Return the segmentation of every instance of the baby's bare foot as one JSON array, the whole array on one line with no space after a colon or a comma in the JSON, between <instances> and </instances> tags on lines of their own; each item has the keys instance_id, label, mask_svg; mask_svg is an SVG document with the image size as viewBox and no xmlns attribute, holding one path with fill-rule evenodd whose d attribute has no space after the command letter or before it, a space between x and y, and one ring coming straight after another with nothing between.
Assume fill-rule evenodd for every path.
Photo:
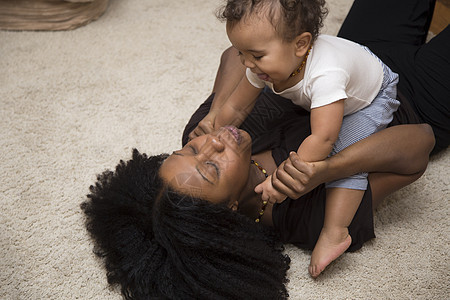
<instances>
[{"instance_id":1,"label":"baby's bare foot","mask_svg":"<svg viewBox=\"0 0 450 300\"><path fill-rule=\"evenodd\" d=\"M320 235L318 240L312 253L309 269L310 275L314 278L318 277L323 270L333 261L345 252L351 244L352 239L348 232L348 228L331 228L329 229L323 228Z\"/></svg>"}]
</instances>

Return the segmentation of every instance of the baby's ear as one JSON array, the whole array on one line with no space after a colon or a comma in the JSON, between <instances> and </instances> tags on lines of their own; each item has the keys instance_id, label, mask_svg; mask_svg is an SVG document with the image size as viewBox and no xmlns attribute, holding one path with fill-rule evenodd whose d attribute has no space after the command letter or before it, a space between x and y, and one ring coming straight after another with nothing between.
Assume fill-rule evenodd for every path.
<instances>
[{"instance_id":1,"label":"baby's ear","mask_svg":"<svg viewBox=\"0 0 450 300\"><path fill-rule=\"evenodd\" d=\"M307 52L312 43L312 37L311 33L308 32L304 32L296 37L294 40L295 44L296 54L298 57L303 57Z\"/></svg>"}]
</instances>

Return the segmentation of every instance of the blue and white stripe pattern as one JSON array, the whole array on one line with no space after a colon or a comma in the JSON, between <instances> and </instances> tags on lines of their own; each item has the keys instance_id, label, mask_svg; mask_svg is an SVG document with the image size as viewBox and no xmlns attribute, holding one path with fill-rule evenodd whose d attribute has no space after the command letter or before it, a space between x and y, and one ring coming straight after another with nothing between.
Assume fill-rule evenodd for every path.
<instances>
[{"instance_id":1,"label":"blue and white stripe pattern","mask_svg":"<svg viewBox=\"0 0 450 300\"><path fill-rule=\"evenodd\" d=\"M340 132L337 140L334 145L333 149L330 156L334 155L352 144L357 142L385 128L392 121L394 112L398 109L400 102L396 100L397 92L398 74L395 73L387 66L374 54L366 47L363 48L377 58L382 65L384 74L382 85L379 92L371 104L357 112L344 117ZM367 179L368 173L360 173L343 179L327 183L326 188L338 187L352 189L363 190L367 190Z\"/></svg>"}]
</instances>

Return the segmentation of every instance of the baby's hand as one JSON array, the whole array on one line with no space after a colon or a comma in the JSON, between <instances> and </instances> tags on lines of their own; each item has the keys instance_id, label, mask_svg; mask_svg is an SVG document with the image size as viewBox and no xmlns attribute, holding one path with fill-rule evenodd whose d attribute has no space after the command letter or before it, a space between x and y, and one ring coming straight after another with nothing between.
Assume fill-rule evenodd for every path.
<instances>
[{"instance_id":1,"label":"baby's hand","mask_svg":"<svg viewBox=\"0 0 450 300\"><path fill-rule=\"evenodd\" d=\"M267 201L272 204L279 203L283 202L286 198L286 195L283 194L279 192L273 187L272 182L272 175L269 175L264 182L260 184L255 187L255 192L259 194L262 194L261 197L263 201Z\"/></svg>"},{"instance_id":2,"label":"baby's hand","mask_svg":"<svg viewBox=\"0 0 450 300\"><path fill-rule=\"evenodd\" d=\"M214 126L215 120L217 113L216 111L210 111L198 124L196 128L189 134L189 140L191 140L199 136L210 133L214 131Z\"/></svg>"}]
</instances>

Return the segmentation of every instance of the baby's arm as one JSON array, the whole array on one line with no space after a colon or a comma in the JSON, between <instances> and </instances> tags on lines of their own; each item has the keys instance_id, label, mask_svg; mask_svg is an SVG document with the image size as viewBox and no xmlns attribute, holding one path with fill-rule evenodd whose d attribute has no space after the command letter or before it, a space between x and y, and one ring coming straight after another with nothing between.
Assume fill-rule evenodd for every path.
<instances>
[{"instance_id":1,"label":"baby's arm","mask_svg":"<svg viewBox=\"0 0 450 300\"><path fill-rule=\"evenodd\" d=\"M326 158L331 151L340 131L344 113L344 101L343 99L321 107L311 109L311 135L306 138L299 147L297 152L301 159L309 162L322 160Z\"/></svg>"},{"instance_id":2,"label":"baby's arm","mask_svg":"<svg viewBox=\"0 0 450 300\"><path fill-rule=\"evenodd\" d=\"M243 77L234 91L224 103L220 109L215 119L214 125L214 129L217 129L223 126L229 125L233 125L239 127L249 114L255 105L256 99L261 90L261 89L253 86L249 81L245 75Z\"/></svg>"},{"instance_id":3,"label":"baby's arm","mask_svg":"<svg viewBox=\"0 0 450 300\"><path fill-rule=\"evenodd\" d=\"M253 108L257 97L261 89L255 88L248 80L245 75L244 75L239 82L235 90L228 97L217 94L213 101L210 111L198 124L196 128L189 134L189 138L192 139L199 136L213 132L214 130L226 125L234 125L239 127L251 111Z\"/></svg>"},{"instance_id":4,"label":"baby's arm","mask_svg":"<svg viewBox=\"0 0 450 300\"><path fill-rule=\"evenodd\" d=\"M332 150L333 145L339 134L344 112L344 100L340 100L322 107L315 108L311 110L311 135L304 140L300 146L297 152L299 156L302 160L307 162L324 160ZM268 201L271 203L279 203L285 200L287 196L276 189L272 186L273 175L271 175L262 183L255 188L255 193L261 193L262 201ZM283 168L285 161L279 167Z\"/></svg>"}]
</instances>

